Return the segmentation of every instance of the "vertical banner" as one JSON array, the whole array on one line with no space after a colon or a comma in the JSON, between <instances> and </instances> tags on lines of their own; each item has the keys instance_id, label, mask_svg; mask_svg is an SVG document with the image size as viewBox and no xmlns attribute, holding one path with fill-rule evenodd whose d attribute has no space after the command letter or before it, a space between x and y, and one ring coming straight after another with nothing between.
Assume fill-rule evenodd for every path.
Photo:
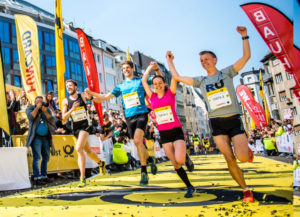
<instances>
[{"instance_id":1,"label":"vertical banner","mask_svg":"<svg viewBox=\"0 0 300 217\"><path fill-rule=\"evenodd\" d=\"M260 71L259 77L260 83L260 87L259 94L263 100L264 110L265 108L265 113L268 125L269 123L271 118L268 105L265 94L264 89L264 83L261 70Z\"/></svg>"},{"instance_id":2,"label":"vertical banner","mask_svg":"<svg viewBox=\"0 0 300 217\"><path fill-rule=\"evenodd\" d=\"M36 96L42 96L42 89L40 67L40 56L39 49L38 34L37 27L35 21L31 18L25 15L15 15L17 38L20 67L23 85L25 91L30 102L34 103Z\"/></svg>"},{"instance_id":3,"label":"vertical banner","mask_svg":"<svg viewBox=\"0 0 300 217\"><path fill-rule=\"evenodd\" d=\"M269 5L262 3L258 3L254 2L241 5L242 8L250 19L261 36L277 59L282 63L288 73L292 74L296 83L294 87L294 93L297 97L300 101L300 64L298 60L300 59L300 51L298 47L293 44L293 24L291 20L281 12L277 9ZM288 1L291 3L293 1Z\"/></svg>"},{"instance_id":4,"label":"vertical banner","mask_svg":"<svg viewBox=\"0 0 300 217\"><path fill-rule=\"evenodd\" d=\"M60 110L62 110L62 102L65 97L65 81L64 77L65 69L64 52L63 45L63 26L62 17L61 0L55 0L55 36L56 56L56 61L57 81L57 88L58 92L59 106Z\"/></svg>"},{"instance_id":5,"label":"vertical banner","mask_svg":"<svg viewBox=\"0 0 300 217\"><path fill-rule=\"evenodd\" d=\"M2 62L1 45L0 48L0 103L0 111L2 115L1 114L0 123L0 128L1 128L9 135L10 135L8 117L7 109L6 94L5 89L4 72ZM0 135L0 139L2 139L2 135ZM1 134L3 132L1 131L0 131Z\"/></svg>"},{"instance_id":6,"label":"vertical banner","mask_svg":"<svg viewBox=\"0 0 300 217\"><path fill-rule=\"evenodd\" d=\"M89 42L84 32L80 29L76 29L76 30L78 37L79 45L82 59L85 71L86 79L87 80L89 89L94 92L99 93L100 93L100 88L97 70L95 62L93 53ZM94 102L94 105L98 115L99 116L100 124L103 125L103 123L102 104Z\"/></svg>"},{"instance_id":7,"label":"vertical banner","mask_svg":"<svg viewBox=\"0 0 300 217\"><path fill-rule=\"evenodd\" d=\"M240 99L243 104L249 113L255 124L258 129L262 129L260 128L263 127L267 126L267 122L264 110L263 109L260 104L256 101L254 99L248 87L244 85L239 85L236 90L236 92Z\"/></svg>"}]
</instances>

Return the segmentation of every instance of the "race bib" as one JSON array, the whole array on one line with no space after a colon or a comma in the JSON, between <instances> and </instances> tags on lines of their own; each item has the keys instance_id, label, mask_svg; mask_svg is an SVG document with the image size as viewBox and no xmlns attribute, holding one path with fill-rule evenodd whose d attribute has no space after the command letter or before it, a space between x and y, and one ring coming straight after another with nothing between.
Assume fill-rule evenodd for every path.
<instances>
[{"instance_id":1,"label":"race bib","mask_svg":"<svg viewBox=\"0 0 300 217\"><path fill-rule=\"evenodd\" d=\"M231 105L232 103L228 90L226 87L224 87L213 91L211 91L206 94L211 110L215 110L223 107Z\"/></svg>"},{"instance_id":2,"label":"race bib","mask_svg":"<svg viewBox=\"0 0 300 217\"><path fill-rule=\"evenodd\" d=\"M126 110L127 109L137 106L141 105L137 92L132 92L134 93L128 93L130 94L123 95L123 99L125 106Z\"/></svg>"},{"instance_id":3,"label":"race bib","mask_svg":"<svg viewBox=\"0 0 300 217\"><path fill-rule=\"evenodd\" d=\"M164 124L174 122L174 118L173 113L171 109L171 106L164 106L166 107L162 107L154 109L155 114L156 116L156 120L159 125L162 124Z\"/></svg>"},{"instance_id":4,"label":"race bib","mask_svg":"<svg viewBox=\"0 0 300 217\"><path fill-rule=\"evenodd\" d=\"M85 109L82 105L81 107L77 107L72 113L71 115L73 122L78 122L83 120L87 120L88 119L86 110Z\"/></svg>"}]
</instances>

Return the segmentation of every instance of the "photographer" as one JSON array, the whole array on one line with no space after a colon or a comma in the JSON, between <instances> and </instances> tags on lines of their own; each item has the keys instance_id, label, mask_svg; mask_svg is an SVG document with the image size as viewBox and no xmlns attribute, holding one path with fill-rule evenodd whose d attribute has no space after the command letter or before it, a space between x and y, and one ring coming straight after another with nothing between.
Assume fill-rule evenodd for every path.
<instances>
[{"instance_id":1,"label":"photographer","mask_svg":"<svg viewBox=\"0 0 300 217\"><path fill-rule=\"evenodd\" d=\"M33 180L35 185L43 185L51 181L47 178L47 165L49 160L50 154L50 146L53 155L55 152L50 131L50 126L54 126L54 118L52 115L50 110L43 101L43 97L38 95L35 99L35 105L29 106L26 110L26 114L29 120L29 126L28 135L26 141L26 147L31 146L33 157ZM39 165L40 157L42 155L41 172L40 174Z\"/></svg>"}]
</instances>

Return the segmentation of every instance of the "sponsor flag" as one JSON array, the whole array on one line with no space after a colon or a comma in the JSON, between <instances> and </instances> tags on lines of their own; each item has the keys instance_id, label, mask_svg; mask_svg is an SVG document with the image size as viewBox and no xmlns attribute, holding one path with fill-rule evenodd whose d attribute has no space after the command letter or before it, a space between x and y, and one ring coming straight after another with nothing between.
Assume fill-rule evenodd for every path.
<instances>
[{"instance_id":1,"label":"sponsor flag","mask_svg":"<svg viewBox=\"0 0 300 217\"><path fill-rule=\"evenodd\" d=\"M253 120L257 128L260 129L263 127L267 126L267 122L266 118L265 113L261 105L256 101L254 99L248 87L244 85L239 85L236 90L237 94Z\"/></svg>"},{"instance_id":2,"label":"sponsor flag","mask_svg":"<svg viewBox=\"0 0 300 217\"><path fill-rule=\"evenodd\" d=\"M277 59L282 63L288 73L292 74L295 80L294 93L300 102L300 64L298 60L300 59L300 52L299 48L293 44L293 22L282 12L274 6L269 5L264 3L251 2L241 5L242 8L250 19L261 36ZM291 3L293 1L288 1Z\"/></svg>"},{"instance_id":3,"label":"sponsor flag","mask_svg":"<svg viewBox=\"0 0 300 217\"><path fill-rule=\"evenodd\" d=\"M263 100L265 112L267 122L269 125L270 119L271 119L268 105L264 91L264 84L261 71L260 72L259 76L260 84L259 94Z\"/></svg>"},{"instance_id":4,"label":"sponsor flag","mask_svg":"<svg viewBox=\"0 0 300 217\"><path fill-rule=\"evenodd\" d=\"M4 72L2 62L1 45L0 48L0 102L1 100L0 107L1 116L0 121L0 128L1 128L9 135L10 135L8 117L7 108L6 95L4 77ZM1 135L0 138L2 138Z\"/></svg>"},{"instance_id":5,"label":"sponsor flag","mask_svg":"<svg viewBox=\"0 0 300 217\"><path fill-rule=\"evenodd\" d=\"M38 36L38 32L36 24L34 20L28 16L24 15L15 15L16 28L17 34L17 38L18 50L20 66L22 80L24 89L30 102L33 103L37 95L38 96L42 96L42 89L40 67L40 58Z\"/></svg>"},{"instance_id":6,"label":"sponsor flag","mask_svg":"<svg viewBox=\"0 0 300 217\"><path fill-rule=\"evenodd\" d=\"M61 111L62 109L62 102L65 97L65 81L64 77L65 69L64 52L63 45L63 26L62 15L61 0L55 0L55 36L56 56L56 61L57 81L57 87L58 93L59 107Z\"/></svg>"},{"instance_id":7,"label":"sponsor flag","mask_svg":"<svg viewBox=\"0 0 300 217\"><path fill-rule=\"evenodd\" d=\"M80 29L76 29L76 30L78 37L79 45L82 59L85 71L86 79L87 80L89 89L94 92L99 93L100 93L100 88L97 70L95 62L93 53L89 42L84 32ZM101 126L103 124L102 103L93 102L99 118Z\"/></svg>"},{"instance_id":8,"label":"sponsor flag","mask_svg":"<svg viewBox=\"0 0 300 217\"><path fill-rule=\"evenodd\" d=\"M129 61L130 61L130 59L129 48L127 48L126 56L126 60Z\"/></svg>"}]
</instances>

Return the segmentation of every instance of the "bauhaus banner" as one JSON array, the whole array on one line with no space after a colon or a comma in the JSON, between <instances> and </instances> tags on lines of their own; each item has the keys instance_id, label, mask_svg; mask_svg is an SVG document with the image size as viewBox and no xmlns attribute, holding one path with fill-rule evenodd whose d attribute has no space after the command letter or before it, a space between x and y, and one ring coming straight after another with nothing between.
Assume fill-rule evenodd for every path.
<instances>
[{"instance_id":1,"label":"bauhaus banner","mask_svg":"<svg viewBox=\"0 0 300 217\"><path fill-rule=\"evenodd\" d=\"M84 32L80 29L76 29L76 30L78 37L79 45L82 59L85 71L86 79L87 80L89 89L94 92L99 93L100 93L100 88L97 70L95 62L93 53L89 42ZM99 103L94 102L94 105L98 115L100 122L101 125L103 125L102 105Z\"/></svg>"},{"instance_id":2,"label":"bauhaus banner","mask_svg":"<svg viewBox=\"0 0 300 217\"><path fill-rule=\"evenodd\" d=\"M269 5L265 3L252 2L241 5L242 8L250 19L261 36L271 51L276 57L283 65L288 73L292 74L296 83L294 87L294 93L300 101L300 64L298 60L300 59L300 51L298 47L293 44L293 23L291 19L278 8L272 5ZM289 4L293 4L293 0L284 0L284 3Z\"/></svg>"},{"instance_id":3,"label":"bauhaus banner","mask_svg":"<svg viewBox=\"0 0 300 217\"><path fill-rule=\"evenodd\" d=\"M27 16L23 15L15 15L16 28L17 34L17 39L19 58L23 86L26 92L28 98L33 104L36 96L42 96L41 74L40 71L40 56L39 49L38 34L37 27L35 21L31 18Z\"/></svg>"},{"instance_id":4,"label":"bauhaus banner","mask_svg":"<svg viewBox=\"0 0 300 217\"><path fill-rule=\"evenodd\" d=\"M255 124L258 129L262 129L260 128L263 127L267 126L267 122L266 118L265 113L261 105L256 101L254 99L248 87L244 85L239 85L236 90L236 92L241 101L249 113L249 114L255 123Z\"/></svg>"}]
</instances>

